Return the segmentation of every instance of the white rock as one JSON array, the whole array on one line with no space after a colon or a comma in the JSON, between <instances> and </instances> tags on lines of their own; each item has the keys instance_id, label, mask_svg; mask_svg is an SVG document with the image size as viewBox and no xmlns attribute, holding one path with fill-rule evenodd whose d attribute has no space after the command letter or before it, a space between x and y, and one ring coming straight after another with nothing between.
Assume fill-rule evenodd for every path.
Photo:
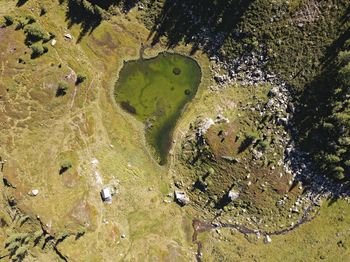
<instances>
[{"instance_id":1,"label":"white rock","mask_svg":"<svg viewBox=\"0 0 350 262\"><path fill-rule=\"evenodd\" d=\"M252 153L255 160L256 160L260 159L263 155L263 153L254 149L253 151L252 149Z\"/></svg>"},{"instance_id":2,"label":"white rock","mask_svg":"<svg viewBox=\"0 0 350 262\"><path fill-rule=\"evenodd\" d=\"M110 203L112 200L112 196L109 188L107 187L103 189L102 189L100 193L103 200L103 201L108 202Z\"/></svg>"},{"instance_id":3,"label":"white rock","mask_svg":"<svg viewBox=\"0 0 350 262\"><path fill-rule=\"evenodd\" d=\"M269 235L265 235L264 243L267 244L267 243L271 243L272 241L272 240Z\"/></svg>"},{"instance_id":4,"label":"white rock","mask_svg":"<svg viewBox=\"0 0 350 262\"><path fill-rule=\"evenodd\" d=\"M282 200L278 200L276 203L277 206L283 206L284 205L284 201Z\"/></svg>"},{"instance_id":5,"label":"white rock","mask_svg":"<svg viewBox=\"0 0 350 262\"><path fill-rule=\"evenodd\" d=\"M56 39L52 39L51 44L51 46L55 46L57 42L57 40Z\"/></svg>"},{"instance_id":6,"label":"white rock","mask_svg":"<svg viewBox=\"0 0 350 262\"><path fill-rule=\"evenodd\" d=\"M98 165L99 161L95 158L94 157L91 161L91 164L95 167Z\"/></svg>"},{"instance_id":7,"label":"white rock","mask_svg":"<svg viewBox=\"0 0 350 262\"><path fill-rule=\"evenodd\" d=\"M31 190L28 194L32 196L37 196L39 192L39 190L38 189L35 189Z\"/></svg>"},{"instance_id":8,"label":"white rock","mask_svg":"<svg viewBox=\"0 0 350 262\"><path fill-rule=\"evenodd\" d=\"M190 200L186 194L184 193L186 192L180 191L175 191L174 194L176 200L179 204L184 205L188 204L190 201Z\"/></svg>"},{"instance_id":9,"label":"white rock","mask_svg":"<svg viewBox=\"0 0 350 262\"><path fill-rule=\"evenodd\" d=\"M68 34L64 34L64 37L68 39L72 39L72 38L71 34L67 33Z\"/></svg>"},{"instance_id":10,"label":"white rock","mask_svg":"<svg viewBox=\"0 0 350 262\"><path fill-rule=\"evenodd\" d=\"M210 127L216 123L212 120L214 119L208 118L206 119L202 122L200 127L199 130L201 134L205 134Z\"/></svg>"},{"instance_id":11,"label":"white rock","mask_svg":"<svg viewBox=\"0 0 350 262\"><path fill-rule=\"evenodd\" d=\"M293 213L299 213L299 211L297 207L293 207L292 210Z\"/></svg>"},{"instance_id":12,"label":"white rock","mask_svg":"<svg viewBox=\"0 0 350 262\"><path fill-rule=\"evenodd\" d=\"M239 192L233 189L229 191L228 196L230 199L232 201L238 198L239 196Z\"/></svg>"}]
</instances>

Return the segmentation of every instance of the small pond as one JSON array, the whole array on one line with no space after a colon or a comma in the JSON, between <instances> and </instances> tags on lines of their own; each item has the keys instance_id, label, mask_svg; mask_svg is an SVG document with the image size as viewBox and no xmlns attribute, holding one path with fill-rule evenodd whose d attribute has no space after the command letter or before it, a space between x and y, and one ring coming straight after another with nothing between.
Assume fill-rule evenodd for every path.
<instances>
[{"instance_id":1,"label":"small pond","mask_svg":"<svg viewBox=\"0 0 350 262\"><path fill-rule=\"evenodd\" d=\"M119 78L116 84L114 93L116 101L124 110L131 114L145 125L146 139L153 149L155 156L160 164L165 164L170 146L173 129L184 107L196 94L201 78L201 69L196 61L188 57L177 54L173 54L164 52L153 58L125 62L119 74Z\"/></svg>"}]
</instances>

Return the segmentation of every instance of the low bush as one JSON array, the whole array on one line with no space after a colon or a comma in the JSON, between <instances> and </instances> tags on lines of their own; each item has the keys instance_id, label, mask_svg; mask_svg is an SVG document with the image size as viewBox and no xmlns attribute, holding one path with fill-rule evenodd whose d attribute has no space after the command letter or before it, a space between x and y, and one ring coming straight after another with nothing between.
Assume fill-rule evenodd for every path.
<instances>
[{"instance_id":1,"label":"low bush","mask_svg":"<svg viewBox=\"0 0 350 262\"><path fill-rule=\"evenodd\" d=\"M66 160L61 163L59 173L60 175L64 173L69 169L72 167L72 163L68 160Z\"/></svg>"},{"instance_id":2,"label":"low bush","mask_svg":"<svg viewBox=\"0 0 350 262\"><path fill-rule=\"evenodd\" d=\"M48 50L48 48L47 47L42 45L41 43L36 43L38 44L34 44L30 46L30 47L32 51L31 58L35 58L40 56L47 52Z\"/></svg>"},{"instance_id":3,"label":"low bush","mask_svg":"<svg viewBox=\"0 0 350 262\"><path fill-rule=\"evenodd\" d=\"M47 12L47 10L45 6L41 5L40 8L40 16L44 16Z\"/></svg>"},{"instance_id":4,"label":"low bush","mask_svg":"<svg viewBox=\"0 0 350 262\"><path fill-rule=\"evenodd\" d=\"M58 87L56 93L56 97L58 97L66 95L67 91L69 87L67 83L65 82L60 82L58 85Z\"/></svg>"},{"instance_id":5,"label":"low bush","mask_svg":"<svg viewBox=\"0 0 350 262\"><path fill-rule=\"evenodd\" d=\"M82 73L78 73L77 76L76 83L77 85L84 82L86 79L86 75Z\"/></svg>"},{"instance_id":6,"label":"low bush","mask_svg":"<svg viewBox=\"0 0 350 262\"><path fill-rule=\"evenodd\" d=\"M27 25L27 21L26 21L23 19L19 19L16 25L15 29L18 30L22 29Z\"/></svg>"},{"instance_id":7,"label":"low bush","mask_svg":"<svg viewBox=\"0 0 350 262\"><path fill-rule=\"evenodd\" d=\"M41 40L46 41L50 40L50 37L48 33L37 25L36 24L32 24L27 26L26 26L24 30L26 34L27 39L26 40L27 43L40 41Z\"/></svg>"},{"instance_id":8,"label":"low bush","mask_svg":"<svg viewBox=\"0 0 350 262\"><path fill-rule=\"evenodd\" d=\"M32 24L36 22L36 20L33 16L29 15L26 16L27 22L28 24Z\"/></svg>"},{"instance_id":9,"label":"low bush","mask_svg":"<svg viewBox=\"0 0 350 262\"><path fill-rule=\"evenodd\" d=\"M14 18L12 16L6 15L4 17L4 24L5 26L9 26L13 24L14 22Z\"/></svg>"}]
</instances>

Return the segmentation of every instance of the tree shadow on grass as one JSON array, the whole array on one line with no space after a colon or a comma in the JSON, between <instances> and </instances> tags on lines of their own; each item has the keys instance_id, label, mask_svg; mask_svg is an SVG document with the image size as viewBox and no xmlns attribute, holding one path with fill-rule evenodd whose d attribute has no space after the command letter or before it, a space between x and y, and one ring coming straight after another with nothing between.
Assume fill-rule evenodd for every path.
<instances>
[{"instance_id":1,"label":"tree shadow on grass","mask_svg":"<svg viewBox=\"0 0 350 262\"><path fill-rule=\"evenodd\" d=\"M19 7L23 6L28 0L18 0L16 6Z\"/></svg>"},{"instance_id":2,"label":"tree shadow on grass","mask_svg":"<svg viewBox=\"0 0 350 262\"><path fill-rule=\"evenodd\" d=\"M245 151L249 146L253 144L254 140L255 139L249 136L245 138L240 145L238 149L238 153L241 153Z\"/></svg>"},{"instance_id":3,"label":"tree shadow on grass","mask_svg":"<svg viewBox=\"0 0 350 262\"><path fill-rule=\"evenodd\" d=\"M90 34L99 26L102 21L102 16L93 9L94 10L89 10L84 8L82 2L72 0L68 0L67 5L68 8L66 14L66 21L68 21L68 28L70 28L75 24L80 25L81 29L77 42L80 42L85 35L89 33Z\"/></svg>"},{"instance_id":4,"label":"tree shadow on grass","mask_svg":"<svg viewBox=\"0 0 350 262\"><path fill-rule=\"evenodd\" d=\"M134 7L135 7L140 0L89 0L92 4L97 5L102 8L106 10L110 8L112 6L117 5L122 8L124 12L128 12Z\"/></svg>"},{"instance_id":5,"label":"tree shadow on grass","mask_svg":"<svg viewBox=\"0 0 350 262\"><path fill-rule=\"evenodd\" d=\"M82 1L72 0L66 0L67 4L66 21L68 21L68 28L70 28L74 25L80 25L81 29L80 33L78 37L77 42L79 43L85 35L90 34L100 25L103 19L104 12L112 6L117 6L121 7L124 12L128 12L132 8L140 1L138 0L134 0L130 1L124 0L86 0ZM62 4L66 1L60 0L60 4Z\"/></svg>"},{"instance_id":6,"label":"tree shadow on grass","mask_svg":"<svg viewBox=\"0 0 350 262\"><path fill-rule=\"evenodd\" d=\"M200 48L209 53L216 51L221 47L225 40L240 21L242 16L254 0L219 0L214 2L209 0L189 0L185 1L175 0L166 0L161 13L157 18L148 39L152 39L152 44L157 44L162 36L167 36L168 45L169 49L174 47L183 41L187 44L193 44L192 53L196 52Z\"/></svg>"}]
</instances>

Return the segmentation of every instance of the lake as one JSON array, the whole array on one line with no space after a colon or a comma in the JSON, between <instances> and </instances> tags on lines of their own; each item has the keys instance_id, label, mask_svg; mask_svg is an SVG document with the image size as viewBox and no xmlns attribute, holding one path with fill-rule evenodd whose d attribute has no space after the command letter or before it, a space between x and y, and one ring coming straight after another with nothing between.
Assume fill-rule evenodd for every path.
<instances>
[{"instance_id":1,"label":"lake","mask_svg":"<svg viewBox=\"0 0 350 262\"><path fill-rule=\"evenodd\" d=\"M161 165L166 164L168 152L171 144L173 130L176 124L177 119L181 116L181 113L187 103L192 100L196 93L201 80L201 70L197 62L192 58L181 55L164 52L154 58L148 59L142 59L125 62L119 74L119 78L116 84L114 93L116 101L123 109L140 121L144 123L146 140L151 147L155 157Z\"/></svg>"}]
</instances>

